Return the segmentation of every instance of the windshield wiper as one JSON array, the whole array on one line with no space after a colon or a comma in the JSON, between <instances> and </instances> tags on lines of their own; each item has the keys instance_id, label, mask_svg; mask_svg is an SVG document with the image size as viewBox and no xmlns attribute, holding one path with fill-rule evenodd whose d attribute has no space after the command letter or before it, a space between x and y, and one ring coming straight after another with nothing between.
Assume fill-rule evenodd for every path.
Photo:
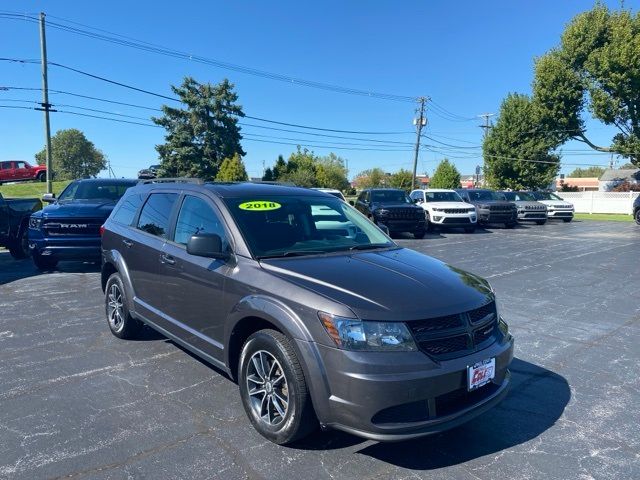
<instances>
[{"instance_id":1,"label":"windshield wiper","mask_svg":"<svg viewBox=\"0 0 640 480\"><path fill-rule=\"evenodd\" d=\"M361 244L355 245L349 248L349 250L365 250L381 248L387 247L391 247L392 245L386 243L384 244L378 244L372 243L374 244Z\"/></svg>"},{"instance_id":2,"label":"windshield wiper","mask_svg":"<svg viewBox=\"0 0 640 480\"><path fill-rule=\"evenodd\" d=\"M323 254L327 253L326 251L308 250L299 250L297 251L287 251L280 253L260 256L256 257L259 260L264 259L275 258L290 257L311 255L318 254Z\"/></svg>"}]
</instances>

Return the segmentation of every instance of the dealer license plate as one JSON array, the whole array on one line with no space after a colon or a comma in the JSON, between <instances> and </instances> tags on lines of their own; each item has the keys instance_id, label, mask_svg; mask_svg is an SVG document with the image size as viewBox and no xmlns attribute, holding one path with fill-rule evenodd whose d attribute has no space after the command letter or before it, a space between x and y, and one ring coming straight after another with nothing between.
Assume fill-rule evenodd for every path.
<instances>
[{"instance_id":1,"label":"dealer license plate","mask_svg":"<svg viewBox=\"0 0 640 480\"><path fill-rule=\"evenodd\" d=\"M495 377L495 358L490 358L477 363L474 365L468 367L468 390L472 391L486 384Z\"/></svg>"}]
</instances>

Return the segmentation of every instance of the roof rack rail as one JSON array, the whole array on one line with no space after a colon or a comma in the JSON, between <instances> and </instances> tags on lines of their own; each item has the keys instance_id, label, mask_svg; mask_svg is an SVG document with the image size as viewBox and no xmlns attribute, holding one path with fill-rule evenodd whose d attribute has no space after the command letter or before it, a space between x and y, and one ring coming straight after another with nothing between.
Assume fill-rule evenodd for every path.
<instances>
[{"instance_id":1,"label":"roof rack rail","mask_svg":"<svg viewBox=\"0 0 640 480\"><path fill-rule=\"evenodd\" d=\"M201 178L180 177L177 178L163 178L145 179L138 182L142 184L165 183L184 183L203 184L204 182Z\"/></svg>"}]
</instances>

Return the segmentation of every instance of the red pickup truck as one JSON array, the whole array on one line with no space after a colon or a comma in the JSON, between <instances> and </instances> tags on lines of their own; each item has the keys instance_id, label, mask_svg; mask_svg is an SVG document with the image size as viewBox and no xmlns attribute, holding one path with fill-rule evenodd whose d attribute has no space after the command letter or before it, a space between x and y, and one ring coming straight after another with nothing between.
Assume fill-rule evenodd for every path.
<instances>
[{"instance_id":1,"label":"red pickup truck","mask_svg":"<svg viewBox=\"0 0 640 480\"><path fill-rule=\"evenodd\" d=\"M37 180L43 182L46 180L46 167L41 165L33 166L28 163L28 162L20 160L9 160L5 161L0 161L0 185L3 183L20 181Z\"/></svg>"}]
</instances>

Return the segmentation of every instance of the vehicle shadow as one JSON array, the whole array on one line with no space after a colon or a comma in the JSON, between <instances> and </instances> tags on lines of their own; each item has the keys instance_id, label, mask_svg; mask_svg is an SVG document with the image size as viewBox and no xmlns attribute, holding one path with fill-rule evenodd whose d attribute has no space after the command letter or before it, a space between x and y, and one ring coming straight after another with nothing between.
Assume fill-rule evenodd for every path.
<instances>
[{"instance_id":1,"label":"vehicle shadow","mask_svg":"<svg viewBox=\"0 0 640 480\"><path fill-rule=\"evenodd\" d=\"M562 414L571 397L570 388L565 378L553 372L520 359L514 359L510 369L512 373L512 383L510 392L502 403L479 417L455 429L418 440L390 444L386 443L378 443L368 446L356 452L403 468L419 470L432 470L463 463L476 458L497 453L535 438L553 426Z\"/></svg>"},{"instance_id":2,"label":"vehicle shadow","mask_svg":"<svg viewBox=\"0 0 640 480\"><path fill-rule=\"evenodd\" d=\"M44 272L37 269L30 258L19 260L14 260L8 252L0 251L0 285L6 284L23 279L51 273L92 273L100 271L100 264L88 262L60 262L58 266L50 271Z\"/></svg>"}]
</instances>

